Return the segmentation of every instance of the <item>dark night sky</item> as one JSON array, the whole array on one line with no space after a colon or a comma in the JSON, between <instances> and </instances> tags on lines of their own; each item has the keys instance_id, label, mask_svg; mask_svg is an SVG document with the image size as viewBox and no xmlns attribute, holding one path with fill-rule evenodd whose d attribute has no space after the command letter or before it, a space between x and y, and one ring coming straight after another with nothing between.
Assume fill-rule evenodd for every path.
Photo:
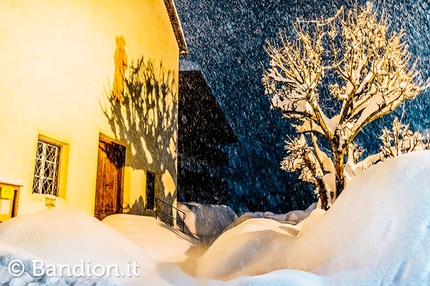
<instances>
[{"instance_id":1,"label":"dark night sky","mask_svg":"<svg viewBox=\"0 0 430 286\"><path fill-rule=\"evenodd\" d=\"M240 142L224 147L230 158L230 164L223 169L222 176L228 180L232 194L225 203L231 206L236 212L251 211L263 211L284 212L294 209L306 207L313 199L311 190L297 181L297 175L287 173L279 169L279 163L285 155L284 142L291 131L289 124L280 118L280 113L269 109L269 101L266 97L261 83L262 69L268 62L268 58L263 49L267 39L276 44L280 30L290 33L292 24L297 17L311 19L322 14L330 17L342 6L351 7L357 2L360 6L367 1L344 1L330 0L326 1L244 0L235 1L225 0L214 1L206 0L175 0L176 6L188 46L189 54L183 58L199 64L206 79ZM430 31L430 8L427 0L409 1L388 0L375 2L376 9L385 8L388 14L390 27L397 31L402 28L407 33L403 40L407 42L414 59L420 58L418 67L423 71L424 77L428 77ZM403 123L410 122L412 130L430 128L428 92L414 100L406 102L404 109ZM371 125L358 140L375 141L372 145L364 145L366 149L376 150L378 142L376 138L381 132L381 125L389 125L392 121L392 117ZM401 117L402 106L395 112Z\"/></svg>"}]
</instances>

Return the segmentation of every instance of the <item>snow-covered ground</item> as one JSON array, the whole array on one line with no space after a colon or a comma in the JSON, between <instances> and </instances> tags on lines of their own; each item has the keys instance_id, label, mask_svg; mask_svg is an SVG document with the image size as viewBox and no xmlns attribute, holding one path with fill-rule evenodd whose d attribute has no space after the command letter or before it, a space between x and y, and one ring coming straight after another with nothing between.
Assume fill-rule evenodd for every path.
<instances>
[{"instance_id":1,"label":"snow-covered ground","mask_svg":"<svg viewBox=\"0 0 430 286\"><path fill-rule=\"evenodd\" d=\"M421 151L404 155L373 166L355 177L329 211L314 210L305 220L296 225L284 224L274 220L262 218L251 218L224 232L203 254L196 251L197 242L167 228L152 218L127 215L114 215L101 222L80 211L60 208L18 217L0 224L0 254L12 253L30 259L41 259L47 263L60 264L75 264L80 260L90 260L92 264L117 264L124 267L135 261L139 266L138 274L131 277L111 277L113 282L122 285L430 285L430 151ZM4 255L0 264L0 274L4 272L8 261Z\"/></svg>"},{"instance_id":2,"label":"snow-covered ground","mask_svg":"<svg viewBox=\"0 0 430 286\"><path fill-rule=\"evenodd\" d=\"M117 214L106 217L102 222L110 226L138 245L154 262L177 262L184 261L187 257L186 252L193 248L196 243L196 241L191 238L184 235L180 232L156 220L152 217L123 214Z\"/></svg>"}]
</instances>

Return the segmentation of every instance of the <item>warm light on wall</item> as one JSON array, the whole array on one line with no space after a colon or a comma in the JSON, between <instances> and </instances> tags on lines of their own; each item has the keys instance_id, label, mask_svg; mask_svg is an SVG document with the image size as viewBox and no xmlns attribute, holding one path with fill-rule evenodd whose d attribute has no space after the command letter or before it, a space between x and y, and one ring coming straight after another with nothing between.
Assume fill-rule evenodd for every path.
<instances>
[{"instance_id":1,"label":"warm light on wall","mask_svg":"<svg viewBox=\"0 0 430 286\"><path fill-rule=\"evenodd\" d=\"M125 49L126 42L123 36L116 36L116 48L114 56L115 69L113 87L111 97L112 95L112 99L117 100L122 104L124 101L124 84L125 72L128 66L127 59L127 55Z\"/></svg>"},{"instance_id":2,"label":"warm light on wall","mask_svg":"<svg viewBox=\"0 0 430 286\"><path fill-rule=\"evenodd\" d=\"M7 1L0 6L0 41L8 44L0 45L1 80L2 108L0 129L7 139L0 141L0 175L20 179L25 186L20 192L19 215L53 207L72 206L93 214L97 174L98 142L100 132L113 139L117 137L112 126L100 109L107 97L117 103L123 103L126 86L124 79L133 63L142 57L170 72L173 93L177 93L178 63L179 48L163 1L106 1L96 0L54 1L43 0L18 3ZM40 134L61 145L62 149L59 183L60 190L56 198L37 197L32 191L37 143ZM145 168L135 168L125 165L124 201L132 202L143 195ZM175 176L176 155L169 157L170 173ZM135 148L134 153L148 153L152 150L149 141L145 141L143 151ZM160 107L172 106L176 102L170 94ZM159 164L154 154L150 154L147 162ZM128 146L128 138L119 140ZM172 120L172 129L176 129L176 123ZM167 152L175 153L174 147ZM121 104L120 110L126 109Z\"/></svg>"},{"instance_id":3,"label":"warm light on wall","mask_svg":"<svg viewBox=\"0 0 430 286\"><path fill-rule=\"evenodd\" d=\"M45 206L49 209L54 208L56 204L56 197L48 196L46 196L45 199Z\"/></svg>"}]
</instances>

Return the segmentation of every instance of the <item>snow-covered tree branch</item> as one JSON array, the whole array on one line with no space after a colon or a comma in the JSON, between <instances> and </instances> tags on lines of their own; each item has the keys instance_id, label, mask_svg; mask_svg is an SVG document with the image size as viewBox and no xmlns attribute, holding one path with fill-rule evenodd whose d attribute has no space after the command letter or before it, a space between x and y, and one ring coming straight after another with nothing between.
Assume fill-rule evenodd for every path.
<instances>
[{"instance_id":1,"label":"snow-covered tree branch","mask_svg":"<svg viewBox=\"0 0 430 286\"><path fill-rule=\"evenodd\" d=\"M421 133L409 130L409 125L404 125L396 118L393 123L392 131L387 129L388 128L384 128L382 135L380 137L382 144L381 149L384 159L398 156L407 153L420 150L427 149L426 145L423 141L423 137Z\"/></svg>"},{"instance_id":2,"label":"snow-covered tree branch","mask_svg":"<svg viewBox=\"0 0 430 286\"><path fill-rule=\"evenodd\" d=\"M262 81L265 87L265 92L271 100L272 107L280 110L284 118L294 120L296 131L302 135L286 143L287 155L281 165L284 170L301 172L300 179L311 183L320 199L320 206L326 209L336 200L349 178L345 172L345 166L358 166L360 170L383 159L381 154L376 154L360 163L358 150L353 141L365 126L391 112L407 99L412 99L429 86L430 81L423 82L415 64L410 65L410 56L406 44L402 42L403 31L388 34L388 25L384 13L378 18L372 10L372 5L368 3L366 7L345 11L341 8L332 18L309 21L298 20L294 28L296 38L292 39L282 33L280 47L267 43L266 51L270 59L269 66L263 73ZM334 113L324 109L321 103L322 96L340 103L332 105L339 109ZM323 152L318 143L318 137L327 140L328 152ZM412 145L407 147L411 150L418 146ZM323 87L329 94L324 93Z\"/></svg>"}]
</instances>

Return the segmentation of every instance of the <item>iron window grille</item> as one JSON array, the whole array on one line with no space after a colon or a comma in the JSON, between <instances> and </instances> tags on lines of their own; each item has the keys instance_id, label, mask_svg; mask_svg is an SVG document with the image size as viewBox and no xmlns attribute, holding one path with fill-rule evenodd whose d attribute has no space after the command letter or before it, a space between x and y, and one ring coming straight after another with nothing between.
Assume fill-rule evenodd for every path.
<instances>
[{"instance_id":1,"label":"iron window grille","mask_svg":"<svg viewBox=\"0 0 430 286\"><path fill-rule=\"evenodd\" d=\"M59 169L61 146L44 141L39 138L37 145L37 150L36 155L34 176L33 183L33 193L49 195L58 196L58 183Z\"/></svg>"}]
</instances>

